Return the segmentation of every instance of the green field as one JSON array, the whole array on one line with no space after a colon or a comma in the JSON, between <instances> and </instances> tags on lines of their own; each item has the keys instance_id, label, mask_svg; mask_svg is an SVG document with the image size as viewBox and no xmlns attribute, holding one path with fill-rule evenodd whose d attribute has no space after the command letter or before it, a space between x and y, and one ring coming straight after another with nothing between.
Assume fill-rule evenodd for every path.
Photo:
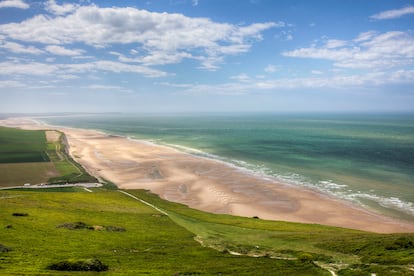
<instances>
[{"instance_id":1,"label":"green field","mask_svg":"<svg viewBox=\"0 0 414 276\"><path fill-rule=\"evenodd\" d=\"M46 153L47 144L45 135L44 131L37 131L25 130L10 128L0 127L0 163L14 163L37 162L48 162L49 159Z\"/></svg>"},{"instance_id":2,"label":"green field","mask_svg":"<svg viewBox=\"0 0 414 276\"><path fill-rule=\"evenodd\" d=\"M24 130L11 128L0 127L0 187L4 187L22 185L26 183L36 184L41 183L65 183L88 182L96 182L95 178L90 176L81 166L72 160L70 156L66 153L66 144L62 133L58 142L49 142L46 140L45 131Z\"/></svg>"}]
</instances>

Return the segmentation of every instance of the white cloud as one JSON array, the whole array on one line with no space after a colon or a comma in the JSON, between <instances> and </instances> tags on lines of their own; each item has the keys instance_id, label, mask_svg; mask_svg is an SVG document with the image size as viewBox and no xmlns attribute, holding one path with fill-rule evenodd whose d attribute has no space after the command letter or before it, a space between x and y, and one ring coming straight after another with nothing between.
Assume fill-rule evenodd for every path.
<instances>
[{"instance_id":1,"label":"white cloud","mask_svg":"<svg viewBox=\"0 0 414 276\"><path fill-rule=\"evenodd\" d=\"M58 70L58 66L50 64L45 64L36 62L28 63L1 62L0 65L0 75L33 75L35 76L48 75L57 71Z\"/></svg>"},{"instance_id":2,"label":"white cloud","mask_svg":"<svg viewBox=\"0 0 414 276\"><path fill-rule=\"evenodd\" d=\"M5 1L0 1L0 8L11 8L28 9L30 6L28 4L21 0L3 0Z\"/></svg>"},{"instance_id":3,"label":"white cloud","mask_svg":"<svg viewBox=\"0 0 414 276\"><path fill-rule=\"evenodd\" d=\"M321 75L324 73L322 71L318 70L311 70L311 73L315 75Z\"/></svg>"},{"instance_id":4,"label":"white cloud","mask_svg":"<svg viewBox=\"0 0 414 276\"><path fill-rule=\"evenodd\" d=\"M359 42L371 40L372 38L378 34L376 31L368 31L366 32L360 33L357 38L356 38L352 41L356 42Z\"/></svg>"},{"instance_id":5,"label":"white cloud","mask_svg":"<svg viewBox=\"0 0 414 276\"><path fill-rule=\"evenodd\" d=\"M56 55L69 56L77 56L81 55L84 51L80 49L67 49L61 46L55 45L50 45L45 48L48 52L49 52Z\"/></svg>"},{"instance_id":6,"label":"white cloud","mask_svg":"<svg viewBox=\"0 0 414 276\"><path fill-rule=\"evenodd\" d=\"M0 63L0 75L24 75L45 76L49 75L64 76L81 74L93 72L97 72L130 73L135 73L150 77L159 77L168 76L165 72L147 67L138 65L133 65L110 61L102 60L93 62L85 63L63 64L48 64L36 62L27 63L19 62L4 62Z\"/></svg>"},{"instance_id":7,"label":"white cloud","mask_svg":"<svg viewBox=\"0 0 414 276\"><path fill-rule=\"evenodd\" d=\"M342 47L347 45L349 43L345 42L347 41L341 40L332 39L327 41L325 47L329 49Z\"/></svg>"},{"instance_id":8,"label":"white cloud","mask_svg":"<svg viewBox=\"0 0 414 276\"><path fill-rule=\"evenodd\" d=\"M410 65L414 65L414 36L407 32L394 31L380 34L372 32L361 33L356 39L349 41L340 41L336 40L334 47L330 47L332 43L328 41L328 43L320 47L314 46L307 48L302 48L282 53L282 55L290 57L322 59L330 60L334 61L334 65L338 67L360 69L372 69L389 68Z\"/></svg>"},{"instance_id":9,"label":"white cloud","mask_svg":"<svg viewBox=\"0 0 414 276\"><path fill-rule=\"evenodd\" d=\"M7 42L7 41L3 43L0 42L0 48L2 48L14 53L22 53L39 55L39 54L43 53L43 51L35 47L31 46L25 46L18 43L12 42Z\"/></svg>"},{"instance_id":10,"label":"white cloud","mask_svg":"<svg viewBox=\"0 0 414 276\"><path fill-rule=\"evenodd\" d=\"M139 56L146 64L157 65L180 62L184 58L192 58L201 62L201 67L209 69L217 68L219 63L223 62L225 56L242 54L249 51L252 44L263 39L262 32L270 28L286 26L283 22L276 22L256 23L244 26L213 22L206 18L192 18L180 14L158 13L129 7L125 8L114 7L110 8L100 8L94 5L86 6L72 6L59 12L54 1L49 1L47 7L55 13L62 16L53 17L38 15L19 23L13 23L0 25L0 34L13 39L28 42L59 45L66 45L76 43L81 43L95 47L104 48L114 44L130 45L132 49L139 50ZM174 56L169 60L168 56Z\"/></svg>"},{"instance_id":11,"label":"white cloud","mask_svg":"<svg viewBox=\"0 0 414 276\"><path fill-rule=\"evenodd\" d=\"M93 90L95 90L107 91L107 90L111 91L124 92L132 92L132 90L126 88L121 86L111 85L91 84L93 85L89 85L85 88Z\"/></svg>"},{"instance_id":12,"label":"white cloud","mask_svg":"<svg viewBox=\"0 0 414 276\"><path fill-rule=\"evenodd\" d=\"M388 10L371 16L370 18L378 20L391 19L393 19L401 17L405 15L412 14L414 14L414 6L408 6L400 9Z\"/></svg>"},{"instance_id":13,"label":"white cloud","mask_svg":"<svg viewBox=\"0 0 414 276\"><path fill-rule=\"evenodd\" d=\"M69 73L77 74L81 73L90 72L104 71L116 73L135 73L144 75L148 77L160 77L167 76L167 73L162 71L143 66L137 65L124 64L124 63L104 60L97 61L88 63L68 64L64 64L59 66Z\"/></svg>"},{"instance_id":14,"label":"white cloud","mask_svg":"<svg viewBox=\"0 0 414 276\"><path fill-rule=\"evenodd\" d=\"M271 64L267 65L264 69L265 72L269 73L273 73L277 71L277 67L274 65L269 65Z\"/></svg>"},{"instance_id":15,"label":"white cloud","mask_svg":"<svg viewBox=\"0 0 414 276\"><path fill-rule=\"evenodd\" d=\"M241 74L240 74L236 76L233 76L229 79L237 80L235 81L242 82L247 82L251 81L251 79L247 74L243 73Z\"/></svg>"},{"instance_id":16,"label":"white cloud","mask_svg":"<svg viewBox=\"0 0 414 276\"><path fill-rule=\"evenodd\" d=\"M320 71L315 72L317 76L312 77L294 78L287 78L264 80L251 78L243 74L231 78L237 82L222 83L217 85L183 83L185 84L165 83L158 84L179 89L180 92L187 94L212 94L235 95L254 93L262 91L270 92L275 91L298 89L335 89L354 88L358 89L365 88L373 88L387 84L414 84L414 70L399 70L391 72L371 72L364 74L336 75L324 77L320 76Z\"/></svg>"},{"instance_id":17,"label":"white cloud","mask_svg":"<svg viewBox=\"0 0 414 276\"><path fill-rule=\"evenodd\" d=\"M62 5L58 5L54 0L50 0L45 3L45 9L49 12L56 15L63 15L74 12L76 9L80 7L80 5L79 4L75 4L65 3Z\"/></svg>"},{"instance_id":18,"label":"white cloud","mask_svg":"<svg viewBox=\"0 0 414 276\"><path fill-rule=\"evenodd\" d=\"M10 80L0 80L0 88L12 88L25 87L26 85L18 81Z\"/></svg>"}]
</instances>

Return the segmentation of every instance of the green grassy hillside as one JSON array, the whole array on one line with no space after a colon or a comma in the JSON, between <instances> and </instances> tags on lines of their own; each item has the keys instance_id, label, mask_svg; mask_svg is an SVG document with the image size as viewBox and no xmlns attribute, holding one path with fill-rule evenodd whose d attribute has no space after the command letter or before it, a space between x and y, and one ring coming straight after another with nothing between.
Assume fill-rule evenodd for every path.
<instances>
[{"instance_id":1,"label":"green grassy hillside","mask_svg":"<svg viewBox=\"0 0 414 276\"><path fill-rule=\"evenodd\" d=\"M95 189L93 193L71 190L67 192L27 191L0 191L0 243L11 251L0 253L0 275L18 274L29 275L62 275L48 268L51 264L69 260L82 260L96 258L109 267L108 271L99 273L113 275L315 275L330 275L310 262L295 260L279 260L268 258L254 258L243 256L233 256L227 253L200 246L194 239L194 234L177 224L168 217L141 203L118 192ZM89 227L77 229L66 226L75 224L80 221ZM107 229L121 229L124 231L112 231Z\"/></svg>"},{"instance_id":2,"label":"green grassy hillside","mask_svg":"<svg viewBox=\"0 0 414 276\"><path fill-rule=\"evenodd\" d=\"M166 211L173 220L195 234L198 241L205 245L224 252L235 252L250 256L272 257L282 259L307 259L336 272L340 275L370 275L370 273L377 273L377 275L414 275L414 234L377 234L342 228L311 224L306 224L277 221L270 221L253 218L246 218L227 215L212 214L192 209L180 204L166 201L151 193L142 191L129 191L134 195Z\"/></svg>"}]
</instances>

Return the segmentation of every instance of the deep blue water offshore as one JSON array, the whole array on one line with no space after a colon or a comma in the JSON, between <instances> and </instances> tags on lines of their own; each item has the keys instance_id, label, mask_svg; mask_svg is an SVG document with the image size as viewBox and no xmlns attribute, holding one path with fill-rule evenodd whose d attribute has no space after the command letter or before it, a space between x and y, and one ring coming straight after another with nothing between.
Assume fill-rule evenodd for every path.
<instances>
[{"instance_id":1,"label":"deep blue water offshore","mask_svg":"<svg viewBox=\"0 0 414 276\"><path fill-rule=\"evenodd\" d=\"M296 115L278 114L186 115L140 115L136 114L110 115L95 115L73 116L41 118L45 123L101 130L111 134L122 135L137 139L148 140L159 144L168 145L189 153L217 159L233 164L265 177L271 177L290 184L310 187L340 198L348 200L385 214L414 221L414 114L306 114Z\"/></svg>"}]
</instances>

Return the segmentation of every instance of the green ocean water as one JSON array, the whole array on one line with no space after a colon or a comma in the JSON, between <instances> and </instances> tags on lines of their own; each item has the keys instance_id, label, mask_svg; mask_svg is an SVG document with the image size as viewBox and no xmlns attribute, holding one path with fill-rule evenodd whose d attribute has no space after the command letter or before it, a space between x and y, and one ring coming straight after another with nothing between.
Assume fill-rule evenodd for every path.
<instances>
[{"instance_id":1,"label":"green ocean water","mask_svg":"<svg viewBox=\"0 0 414 276\"><path fill-rule=\"evenodd\" d=\"M414 221L414 114L283 114L249 114L215 115L202 114L184 115L153 115L119 114L71 116L42 118L45 123L101 130L111 134L123 135L135 139L148 140L155 143L171 146L191 154L218 159L265 178L272 178L289 184L309 187L352 202L384 214L408 220Z\"/></svg>"}]
</instances>

